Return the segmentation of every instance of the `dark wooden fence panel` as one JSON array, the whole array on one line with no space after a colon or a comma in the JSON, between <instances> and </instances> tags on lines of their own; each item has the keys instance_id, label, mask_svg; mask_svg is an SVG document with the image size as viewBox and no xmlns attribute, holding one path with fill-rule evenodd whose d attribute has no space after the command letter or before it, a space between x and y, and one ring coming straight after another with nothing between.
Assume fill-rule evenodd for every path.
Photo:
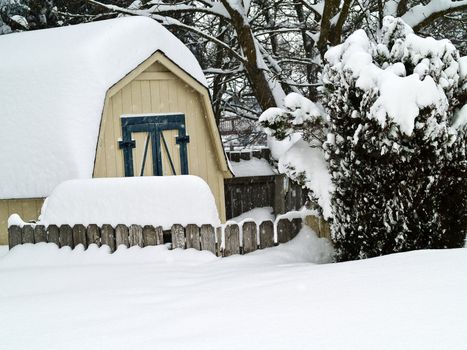
<instances>
[{"instance_id":1,"label":"dark wooden fence panel","mask_svg":"<svg viewBox=\"0 0 467 350\"><path fill-rule=\"evenodd\" d=\"M284 175L239 177L225 180L225 192L226 214L228 220L250 210L259 207L272 207L276 215L291 211L300 209L305 204L308 199L308 192L299 185L291 181Z\"/></svg>"},{"instance_id":2,"label":"dark wooden fence panel","mask_svg":"<svg viewBox=\"0 0 467 350\"><path fill-rule=\"evenodd\" d=\"M254 177L238 177L225 180L225 192L226 214L228 219L238 216L243 213L257 207L274 207L275 181L275 176L258 176Z\"/></svg>"},{"instance_id":3,"label":"dark wooden fence panel","mask_svg":"<svg viewBox=\"0 0 467 350\"><path fill-rule=\"evenodd\" d=\"M307 216L304 221L300 218L281 218L275 222L267 221L260 223L246 221L239 224L231 222L223 226L216 228L210 225L200 225L190 224L185 227L179 224L173 225L170 231L170 236L166 235L161 226L117 225L114 229L111 225L105 224L100 227L93 224L87 226L81 225L70 226L66 225L57 226L51 225L47 227L36 225L13 226L9 227L9 245L10 249L19 244L45 242L54 243L61 248L67 246L73 248L80 244L87 248L90 244L108 245L112 253L120 244L127 247L136 246L143 247L163 244L167 237L171 238L172 248L193 248L199 250L207 250L219 256L230 256L236 254L246 254L259 249L269 248L281 243L286 243L295 237L305 223L310 226L321 236L329 237L329 226L321 219Z\"/></svg>"}]
</instances>

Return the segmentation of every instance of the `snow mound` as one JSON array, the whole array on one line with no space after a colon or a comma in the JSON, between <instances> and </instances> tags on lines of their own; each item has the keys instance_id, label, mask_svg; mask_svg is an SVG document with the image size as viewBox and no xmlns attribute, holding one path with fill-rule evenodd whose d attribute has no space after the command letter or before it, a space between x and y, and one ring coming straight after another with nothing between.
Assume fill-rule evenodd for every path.
<instances>
[{"instance_id":1,"label":"snow mound","mask_svg":"<svg viewBox=\"0 0 467 350\"><path fill-rule=\"evenodd\" d=\"M261 261L263 262L268 261L272 263L308 263L323 264L333 262L334 250L330 241L325 238L319 238L312 229L305 225L294 239L288 242L275 247L255 251L245 256L250 261Z\"/></svg>"},{"instance_id":2,"label":"snow mound","mask_svg":"<svg viewBox=\"0 0 467 350\"><path fill-rule=\"evenodd\" d=\"M249 221L253 221L257 223L260 223L264 221L268 221L269 220L274 221L273 207L258 207L245 212L238 216L233 218L229 219L229 223L231 221L241 223L239 222Z\"/></svg>"},{"instance_id":3,"label":"snow mound","mask_svg":"<svg viewBox=\"0 0 467 350\"><path fill-rule=\"evenodd\" d=\"M183 176L111 178L103 178L79 180L69 180L59 185L46 200L42 208L39 223L46 225L52 224L59 225L66 224L70 225L81 224L85 225L94 224L100 225L107 224L114 226L121 224L129 225L133 224L161 226L165 229L169 229L174 224L186 225L191 224L209 224L216 226L220 224L220 220L214 198L208 185L199 177L187 175Z\"/></svg>"},{"instance_id":4,"label":"snow mound","mask_svg":"<svg viewBox=\"0 0 467 350\"><path fill-rule=\"evenodd\" d=\"M146 17L123 17L114 19L51 29L4 35L0 36L1 63L0 68L0 138L2 142L0 148L0 163L2 167L0 174L0 198L40 198L48 196L54 187L65 180L80 178L90 178L92 174L99 127L106 93L108 89L157 51L161 52L203 85L208 86L198 62L186 46L160 24Z\"/></svg>"}]
</instances>

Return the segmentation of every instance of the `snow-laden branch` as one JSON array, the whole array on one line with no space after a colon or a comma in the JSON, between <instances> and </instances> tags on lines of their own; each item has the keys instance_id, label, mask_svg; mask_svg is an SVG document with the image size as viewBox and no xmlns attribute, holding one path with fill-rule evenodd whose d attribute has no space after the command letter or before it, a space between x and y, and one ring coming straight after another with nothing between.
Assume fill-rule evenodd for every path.
<instances>
[{"instance_id":1,"label":"snow-laden branch","mask_svg":"<svg viewBox=\"0 0 467 350\"><path fill-rule=\"evenodd\" d=\"M213 68L211 67L203 70L204 74L221 75L229 75L238 74L244 72L245 70L243 66L241 66L236 69L229 69Z\"/></svg>"},{"instance_id":2,"label":"snow-laden branch","mask_svg":"<svg viewBox=\"0 0 467 350\"><path fill-rule=\"evenodd\" d=\"M301 0L300 3L306 8L311 11L318 17L317 20L320 20L323 14L324 9L324 5L325 1L318 2L317 4L312 4L308 3L308 1Z\"/></svg>"},{"instance_id":3,"label":"snow-laden branch","mask_svg":"<svg viewBox=\"0 0 467 350\"><path fill-rule=\"evenodd\" d=\"M148 10L130 9L124 8L114 5L105 4L94 0L85 0L91 3L108 9L120 13L130 15L136 15L149 17L154 19L161 23L165 26L170 27L170 26L175 27L189 31L198 35L222 47L227 50L236 58L242 63L246 62L246 58L242 55L238 53L230 46L215 37L205 33L202 31L192 26L187 25L173 18L149 12Z\"/></svg>"},{"instance_id":4,"label":"snow-laden branch","mask_svg":"<svg viewBox=\"0 0 467 350\"><path fill-rule=\"evenodd\" d=\"M156 13L160 14L169 13L203 13L210 14L227 19L230 19L230 17L224 6L220 2L206 1L199 1L206 6L205 7L182 4L181 3L169 4L165 3L160 0L154 0L148 3L151 7L146 10L150 13Z\"/></svg>"},{"instance_id":5,"label":"snow-laden branch","mask_svg":"<svg viewBox=\"0 0 467 350\"><path fill-rule=\"evenodd\" d=\"M161 22L164 26L171 27L169 26L175 27L189 31L198 35L222 47L227 50L236 58L242 63L246 63L246 58L242 55L236 52L232 47L220 40L215 37L205 33L202 31L192 26L186 25L179 21L173 18L169 17L152 14L150 17Z\"/></svg>"},{"instance_id":6,"label":"snow-laden branch","mask_svg":"<svg viewBox=\"0 0 467 350\"><path fill-rule=\"evenodd\" d=\"M94 5L99 6L111 11L118 13L136 16L147 16L147 14L145 10L138 9L133 7L126 8L115 5L109 4L105 4L95 0L84 0L87 2Z\"/></svg>"},{"instance_id":7,"label":"snow-laden branch","mask_svg":"<svg viewBox=\"0 0 467 350\"><path fill-rule=\"evenodd\" d=\"M276 28L264 30L261 31L256 33L255 34L256 37L261 36L275 34L287 33L294 32L302 32L303 30L302 28L296 27L291 28L285 27L281 28Z\"/></svg>"},{"instance_id":8,"label":"snow-laden branch","mask_svg":"<svg viewBox=\"0 0 467 350\"><path fill-rule=\"evenodd\" d=\"M427 5L420 4L415 6L409 9L402 17L403 20L416 31L417 31L434 21L436 19L444 15L457 11L462 11L467 9L467 0L431 0Z\"/></svg>"}]
</instances>

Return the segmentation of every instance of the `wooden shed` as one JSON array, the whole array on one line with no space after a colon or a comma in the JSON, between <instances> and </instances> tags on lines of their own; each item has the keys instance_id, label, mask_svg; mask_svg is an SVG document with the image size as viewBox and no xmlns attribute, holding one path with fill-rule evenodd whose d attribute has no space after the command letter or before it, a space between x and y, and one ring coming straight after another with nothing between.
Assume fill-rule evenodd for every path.
<instances>
[{"instance_id":1,"label":"wooden shed","mask_svg":"<svg viewBox=\"0 0 467 350\"><path fill-rule=\"evenodd\" d=\"M77 178L134 176L197 175L206 181L214 195L221 219L225 221L224 179L231 176L214 117L206 81L199 64L189 50L174 36L154 20L142 17L127 17L61 28L0 36L0 49L2 53L0 96L0 168L0 245L7 242L7 219L13 213L18 213L25 220L37 219L44 199L61 181Z\"/></svg>"}]
</instances>

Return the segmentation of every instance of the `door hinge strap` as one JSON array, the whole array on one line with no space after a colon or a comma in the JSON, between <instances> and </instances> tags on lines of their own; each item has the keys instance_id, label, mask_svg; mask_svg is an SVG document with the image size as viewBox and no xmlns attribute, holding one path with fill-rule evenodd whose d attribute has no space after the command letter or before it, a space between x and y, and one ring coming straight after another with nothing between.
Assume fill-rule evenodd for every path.
<instances>
[{"instance_id":1,"label":"door hinge strap","mask_svg":"<svg viewBox=\"0 0 467 350\"><path fill-rule=\"evenodd\" d=\"M119 141L118 142L119 148L121 149L132 148L136 148L136 144L135 140L125 141L121 141L123 140Z\"/></svg>"},{"instance_id":2,"label":"door hinge strap","mask_svg":"<svg viewBox=\"0 0 467 350\"><path fill-rule=\"evenodd\" d=\"M176 138L176 142L177 144L188 143L190 142L190 136L188 135L184 135L186 136L177 136Z\"/></svg>"}]
</instances>

